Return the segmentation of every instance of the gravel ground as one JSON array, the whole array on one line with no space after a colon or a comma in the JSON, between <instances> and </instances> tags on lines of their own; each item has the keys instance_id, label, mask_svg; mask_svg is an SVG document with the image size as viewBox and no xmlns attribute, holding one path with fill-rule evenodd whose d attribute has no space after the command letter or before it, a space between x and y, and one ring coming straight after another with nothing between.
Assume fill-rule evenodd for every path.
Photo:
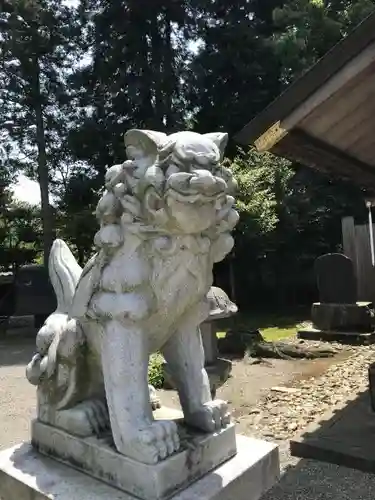
<instances>
[{"instance_id":1,"label":"gravel ground","mask_svg":"<svg viewBox=\"0 0 375 500\"><path fill-rule=\"evenodd\" d=\"M312 421L319 421L320 417L331 407L362 391L367 385L367 365L375 359L375 346L351 348L352 354L348 359L330 367L322 376L294 383L289 392L272 391L256 405L260 413L255 413L252 425L248 423L247 433L265 439L270 439L279 442L282 477L279 483L264 496L261 500L373 500L375 489L375 474L367 474L356 470L311 460L299 459L290 456L288 439L300 432ZM271 418L275 411L277 417ZM281 411L276 412L277 406Z\"/></svg>"},{"instance_id":2,"label":"gravel ground","mask_svg":"<svg viewBox=\"0 0 375 500\"><path fill-rule=\"evenodd\" d=\"M307 378L297 379L285 385L271 387L267 394L258 401L256 405L249 409L248 413L236 419L237 423L242 433L281 442L300 432L309 424L318 419L332 407L350 398L368 385L367 372L369 363L375 359L375 346L344 347L340 345L332 346L338 351L344 351L340 354L345 358L333 364L323 373Z\"/></svg>"}]
</instances>

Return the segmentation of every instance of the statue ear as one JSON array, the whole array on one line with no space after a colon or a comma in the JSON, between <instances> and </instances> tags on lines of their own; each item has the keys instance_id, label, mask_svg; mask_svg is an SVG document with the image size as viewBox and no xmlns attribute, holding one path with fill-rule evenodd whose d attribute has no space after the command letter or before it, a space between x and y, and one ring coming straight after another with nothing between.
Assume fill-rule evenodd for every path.
<instances>
[{"instance_id":1,"label":"statue ear","mask_svg":"<svg viewBox=\"0 0 375 500\"><path fill-rule=\"evenodd\" d=\"M163 145L167 138L167 135L160 132L146 130L132 129L125 133L124 138L126 149L130 146L134 147L143 152L144 156L152 158L153 163L155 161L158 155L158 151Z\"/></svg>"},{"instance_id":2,"label":"statue ear","mask_svg":"<svg viewBox=\"0 0 375 500\"><path fill-rule=\"evenodd\" d=\"M212 133L208 133L203 136L208 138L215 143L219 150L220 154L220 159L222 160L224 156L225 149L227 145L228 141L228 135L227 133L219 132L216 132Z\"/></svg>"}]
</instances>

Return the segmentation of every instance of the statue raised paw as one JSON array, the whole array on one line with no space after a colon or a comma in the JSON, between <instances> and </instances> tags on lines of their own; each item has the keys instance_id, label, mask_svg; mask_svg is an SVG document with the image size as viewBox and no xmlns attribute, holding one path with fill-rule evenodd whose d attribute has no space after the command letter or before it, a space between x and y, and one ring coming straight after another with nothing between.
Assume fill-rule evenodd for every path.
<instances>
[{"instance_id":1,"label":"statue raised paw","mask_svg":"<svg viewBox=\"0 0 375 500\"><path fill-rule=\"evenodd\" d=\"M37 335L37 352L27 368L27 376L30 382L38 386L38 419L74 435L85 437L111 431L116 449L120 453L145 463L156 463L177 451L180 445L176 422L154 420L152 410L159 405L155 391L147 382L149 354L161 350L177 387L186 423L208 434L228 425L230 419L227 404L219 400L212 401L208 379L204 366L204 355L199 326L208 316L207 294L212 284L212 269L214 263L223 259L234 245L230 233L238 219L231 194L236 185L229 170L220 165L228 137L225 133L200 134L185 132L168 135L152 131L131 130L124 135L128 158L123 164L111 167L106 174L105 191L98 204L96 213L101 226L94 239L98 250L82 271L64 241L55 240L50 255L49 272L58 300L57 310L48 319Z\"/></svg>"}]
</instances>

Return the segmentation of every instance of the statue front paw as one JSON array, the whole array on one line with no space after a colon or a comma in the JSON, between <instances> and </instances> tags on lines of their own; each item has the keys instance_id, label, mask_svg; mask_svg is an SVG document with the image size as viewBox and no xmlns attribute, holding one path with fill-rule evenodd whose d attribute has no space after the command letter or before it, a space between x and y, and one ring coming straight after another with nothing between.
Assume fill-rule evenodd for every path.
<instances>
[{"instance_id":1,"label":"statue front paw","mask_svg":"<svg viewBox=\"0 0 375 500\"><path fill-rule=\"evenodd\" d=\"M71 434L81 437L88 437L94 435L99 435L109 429L109 417L106 405L102 400L89 400L83 402L72 408L67 410L63 410L56 412L56 416L55 425L61 428Z\"/></svg>"},{"instance_id":2,"label":"statue front paw","mask_svg":"<svg viewBox=\"0 0 375 500\"><path fill-rule=\"evenodd\" d=\"M128 441L116 444L118 451L122 454L140 462L151 465L163 460L180 449L180 442L176 423L172 421L159 421L154 421L148 425L140 429L133 429L134 437Z\"/></svg>"},{"instance_id":3,"label":"statue front paw","mask_svg":"<svg viewBox=\"0 0 375 500\"><path fill-rule=\"evenodd\" d=\"M209 433L225 428L230 422L230 414L227 402L220 400L214 400L206 403L196 410L184 413L184 419L187 424L200 430Z\"/></svg>"}]
</instances>

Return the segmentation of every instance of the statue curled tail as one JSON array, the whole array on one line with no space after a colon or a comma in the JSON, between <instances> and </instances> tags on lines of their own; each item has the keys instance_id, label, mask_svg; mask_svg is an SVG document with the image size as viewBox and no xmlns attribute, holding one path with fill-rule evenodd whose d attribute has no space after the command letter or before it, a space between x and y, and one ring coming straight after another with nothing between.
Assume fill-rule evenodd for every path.
<instances>
[{"instance_id":1,"label":"statue curled tail","mask_svg":"<svg viewBox=\"0 0 375 500\"><path fill-rule=\"evenodd\" d=\"M77 348L84 343L83 332L77 321L69 317L70 310L75 292L82 270L73 255L64 241L57 239L52 246L49 259L49 275L57 300L57 309L47 319L37 335L36 340L37 351L26 369L26 376L31 384L36 385L58 376L56 372L60 362L64 363L64 359L69 362L68 379L62 381L62 392L58 407L63 408L72 400L76 384L76 365L74 361L77 354Z\"/></svg>"}]
</instances>

